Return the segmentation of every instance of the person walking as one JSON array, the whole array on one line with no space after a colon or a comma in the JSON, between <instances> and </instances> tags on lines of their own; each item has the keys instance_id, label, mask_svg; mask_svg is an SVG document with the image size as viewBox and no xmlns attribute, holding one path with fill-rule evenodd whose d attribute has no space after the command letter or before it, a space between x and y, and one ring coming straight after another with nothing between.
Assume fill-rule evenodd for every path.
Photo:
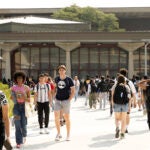
<instances>
[{"instance_id":1,"label":"person walking","mask_svg":"<svg viewBox=\"0 0 150 150\"><path fill-rule=\"evenodd\" d=\"M45 82L45 76L44 74L40 74L39 76L39 80L38 84L35 85L34 92L34 100L35 104L37 107L38 115L38 119L40 130L40 134L43 134L44 133L43 126L43 121L44 119L45 129L45 133L48 134L49 132L48 130L49 120L50 106L52 102L51 90L50 85Z\"/></svg>"},{"instance_id":2,"label":"person walking","mask_svg":"<svg viewBox=\"0 0 150 150\"><path fill-rule=\"evenodd\" d=\"M146 79L141 81L138 83L138 86L144 90L145 91L144 95L145 93L145 97L144 101L146 106L147 118L147 123L150 131L150 79Z\"/></svg>"},{"instance_id":3,"label":"person walking","mask_svg":"<svg viewBox=\"0 0 150 150\"><path fill-rule=\"evenodd\" d=\"M12 149L12 147L10 143L10 125L8 111L9 111L8 102L5 95L1 90L0 93L0 150L4 149L3 148L3 146L5 143L6 140L9 144L10 145L10 149ZM5 136L6 134L6 138Z\"/></svg>"},{"instance_id":4,"label":"person walking","mask_svg":"<svg viewBox=\"0 0 150 150\"><path fill-rule=\"evenodd\" d=\"M16 144L16 148L21 148L22 144L24 144L26 140L27 132L27 118L25 108L25 102L30 102L30 88L26 85L24 83L26 79L26 77L25 73L21 72L15 72L14 75L13 80L14 78L15 86L14 84L11 88L11 97L14 103L13 111L14 119L15 128Z\"/></svg>"},{"instance_id":5,"label":"person walking","mask_svg":"<svg viewBox=\"0 0 150 150\"><path fill-rule=\"evenodd\" d=\"M96 109L96 101L97 87L94 79L91 79L90 86L91 84L91 91L89 95L89 102L90 110L92 107Z\"/></svg>"},{"instance_id":6,"label":"person walking","mask_svg":"<svg viewBox=\"0 0 150 150\"><path fill-rule=\"evenodd\" d=\"M112 104L114 109L115 117L116 132L115 137L118 138L119 136L120 129L119 124L120 121L121 123L121 132L120 137L123 138L124 138L125 134L126 126L126 119L127 113L129 110L129 101L131 96L130 94L130 90L128 85L126 85L124 76L122 75L121 75L118 77L117 84L112 87Z\"/></svg>"},{"instance_id":7,"label":"person walking","mask_svg":"<svg viewBox=\"0 0 150 150\"><path fill-rule=\"evenodd\" d=\"M89 95L91 91L91 87L90 84L91 80L89 75L87 75L85 82L84 80L85 93L85 106L87 106L89 99Z\"/></svg>"},{"instance_id":8,"label":"person walking","mask_svg":"<svg viewBox=\"0 0 150 150\"><path fill-rule=\"evenodd\" d=\"M126 131L124 132L128 133L129 131L128 132L128 128L130 121L130 114L131 106L134 105L132 106L136 107L136 90L134 85L132 81L127 78L128 71L126 70L128 69L122 68L121 68L119 72L119 74L124 76L125 78L126 83L129 87L131 95L131 100L128 102L130 102L129 105L129 111L127 112L126 123Z\"/></svg>"},{"instance_id":9,"label":"person walking","mask_svg":"<svg viewBox=\"0 0 150 150\"><path fill-rule=\"evenodd\" d=\"M78 80L78 76L75 76L73 81L75 86L75 100L73 101L76 101L78 97L79 90L80 86L80 81Z\"/></svg>"},{"instance_id":10,"label":"person walking","mask_svg":"<svg viewBox=\"0 0 150 150\"><path fill-rule=\"evenodd\" d=\"M108 98L108 84L105 80L105 77L103 76L101 76L101 80L98 84L98 88L97 86L98 91L100 91L100 95L99 93L100 97L99 95L100 99L100 102L99 100L100 106L99 104L99 109L102 109L102 106L104 111L106 109L106 105Z\"/></svg>"},{"instance_id":11,"label":"person walking","mask_svg":"<svg viewBox=\"0 0 150 150\"><path fill-rule=\"evenodd\" d=\"M58 68L59 76L55 78L56 90L56 94L54 107L55 123L57 131L57 134L55 140L58 141L62 138L60 131L60 115L61 111L62 111L64 118L66 122L67 136L66 141L69 141L70 139L70 111L71 101L74 96L75 92L75 89L74 84L72 79L66 75L66 66L62 65L61 64Z\"/></svg>"}]
</instances>

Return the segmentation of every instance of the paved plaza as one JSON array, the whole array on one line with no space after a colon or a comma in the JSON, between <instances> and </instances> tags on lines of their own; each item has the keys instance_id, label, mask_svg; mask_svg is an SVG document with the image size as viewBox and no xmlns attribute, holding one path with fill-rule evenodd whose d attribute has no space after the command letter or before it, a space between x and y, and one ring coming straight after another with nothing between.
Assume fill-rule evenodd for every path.
<instances>
[{"instance_id":1,"label":"paved plaza","mask_svg":"<svg viewBox=\"0 0 150 150\"><path fill-rule=\"evenodd\" d=\"M132 109L131 118L131 122L129 128L129 132L123 140L117 139L114 138L115 130L114 115L110 117L109 110L109 104L106 110L100 110L97 104L97 109L90 109L84 106L85 97L80 97L76 102L72 101L71 116L71 125L72 123L71 132L71 141L66 141L66 131L65 126L61 127L61 132L63 137L61 141L57 142L55 141L56 131L54 121L54 114L55 113L51 112L50 117L50 122L49 126L50 134L39 134L39 128L36 113L31 116L28 121L28 135L27 140L24 146L24 150L125 150L129 149L136 150L150 150L150 141L149 143L150 136L150 132L147 125L146 120L146 116L143 116L143 111L139 112L136 108ZM12 143L15 147L14 127L12 127L11 133Z\"/></svg>"}]
</instances>

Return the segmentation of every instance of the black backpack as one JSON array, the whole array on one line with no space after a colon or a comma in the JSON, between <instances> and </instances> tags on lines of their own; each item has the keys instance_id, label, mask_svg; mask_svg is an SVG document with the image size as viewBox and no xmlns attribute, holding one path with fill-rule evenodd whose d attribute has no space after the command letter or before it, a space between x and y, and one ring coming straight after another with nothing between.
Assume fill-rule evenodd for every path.
<instances>
[{"instance_id":1,"label":"black backpack","mask_svg":"<svg viewBox=\"0 0 150 150\"><path fill-rule=\"evenodd\" d=\"M126 87L123 85L117 84L114 91L113 100L115 104L127 104L129 102L128 93Z\"/></svg>"},{"instance_id":2,"label":"black backpack","mask_svg":"<svg viewBox=\"0 0 150 150\"><path fill-rule=\"evenodd\" d=\"M99 88L100 92L108 92L108 83L104 81L101 81L98 85L98 90Z\"/></svg>"}]
</instances>

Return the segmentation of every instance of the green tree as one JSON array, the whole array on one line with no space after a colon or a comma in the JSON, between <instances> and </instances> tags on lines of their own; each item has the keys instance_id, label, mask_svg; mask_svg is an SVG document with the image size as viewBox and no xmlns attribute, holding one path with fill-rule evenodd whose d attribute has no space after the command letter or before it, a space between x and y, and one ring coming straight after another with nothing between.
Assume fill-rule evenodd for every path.
<instances>
[{"instance_id":1,"label":"green tree","mask_svg":"<svg viewBox=\"0 0 150 150\"><path fill-rule=\"evenodd\" d=\"M52 17L56 19L60 19L67 20L75 21L84 22L91 25L91 30L94 31L123 31L123 29L120 29L119 26L118 18L114 15L116 14L107 14L103 12L98 9L90 7L86 7L82 8L75 5L72 5L72 6L61 9L53 14Z\"/></svg>"}]
</instances>

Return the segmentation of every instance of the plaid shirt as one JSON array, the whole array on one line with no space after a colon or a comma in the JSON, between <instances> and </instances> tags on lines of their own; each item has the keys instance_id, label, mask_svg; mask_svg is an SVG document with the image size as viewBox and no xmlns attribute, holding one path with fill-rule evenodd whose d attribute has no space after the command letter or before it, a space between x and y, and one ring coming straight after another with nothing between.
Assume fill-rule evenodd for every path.
<instances>
[{"instance_id":1,"label":"plaid shirt","mask_svg":"<svg viewBox=\"0 0 150 150\"><path fill-rule=\"evenodd\" d=\"M0 92L0 106L6 105L8 102L5 95L1 90Z\"/></svg>"}]
</instances>

